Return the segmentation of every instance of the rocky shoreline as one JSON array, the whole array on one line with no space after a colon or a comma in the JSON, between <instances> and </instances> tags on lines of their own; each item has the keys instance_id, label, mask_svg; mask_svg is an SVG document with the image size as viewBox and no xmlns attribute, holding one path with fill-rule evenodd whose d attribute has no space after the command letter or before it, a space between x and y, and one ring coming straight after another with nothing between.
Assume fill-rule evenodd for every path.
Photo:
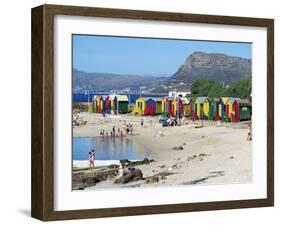
<instances>
[{"instance_id":1,"label":"rocky shoreline","mask_svg":"<svg viewBox=\"0 0 281 226\"><path fill-rule=\"evenodd\" d=\"M154 160L145 158L144 160L138 161L120 160L120 163L124 168L122 175L118 176L120 172L120 165L112 164L108 166L98 167L91 172L89 168L85 168L77 169L73 171L73 179L72 190L83 190L95 186L99 183L103 181L112 181L113 184L125 184L138 181L141 181L146 184L156 183L162 180L166 180L166 177L175 174L172 172L164 171L156 173L151 176L144 177L142 170L136 167L139 166L148 165L156 161Z\"/></svg>"}]
</instances>

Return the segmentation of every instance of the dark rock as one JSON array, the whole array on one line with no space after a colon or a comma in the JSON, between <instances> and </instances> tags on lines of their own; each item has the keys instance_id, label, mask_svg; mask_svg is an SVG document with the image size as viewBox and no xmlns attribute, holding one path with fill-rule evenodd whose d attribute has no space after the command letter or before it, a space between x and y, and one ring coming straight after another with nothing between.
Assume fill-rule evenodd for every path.
<instances>
[{"instance_id":1,"label":"dark rock","mask_svg":"<svg viewBox=\"0 0 281 226\"><path fill-rule=\"evenodd\" d=\"M172 169L177 169L181 168L181 166L178 162L177 164L172 165Z\"/></svg>"},{"instance_id":2,"label":"dark rock","mask_svg":"<svg viewBox=\"0 0 281 226\"><path fill-rule=\"evenodd\" d=\"M152 183L158 183L159 181L159 176L153 176L145 180L145 183L151 184Z\"/></svg>"},{"instance_id":3,"label":"dark rock","mask_svg":"<svg viewBox=\"0 0 281 226\"><path fill-rule=\"evenodd\" d=\"M165 172L161 172L149 177L146 177L145 179L145 183L156 183L160 181L160 177L163 180L165 180L167 176L173 175L175 173L169 172L163 171Z\"/></svg>"},{"instance_id":4,"label":"dark rock","mask_svg":"<svg viewBox=\"0 0 281 226\"><path fill-rule=\"evenodd\" d=\"M118 174L118 168L116 169L101 169L91 173L79 172L73 174L72 183L73 181L73 189L76 190L82 187L86 188L87 187L91 187L97 185L95 184L105 180L109 179L107 178L111 178L116 177L117 173Z\"/></svg>"},{"instance_id":5,"label":"dark rock","mask_svg":"<svg viewBox=\"0 0 281 226\"><path fill-rule=\"evenodd\" d=\"M183 146L179 145L177 145L171 149L176 150L183 150L184 149Z\"/></svg>"},{"instance_id":6,"label":"dark rock","mask_svg":"<svg viewBox=\"0 0 281 226\"><path fill-rule=\"evenodd\" d=\"M133 168L129 168L127 172L122 176L114 181L114 183L119 184L124 184L135 181L141 180L143 179L143 175L141 170L139 169Z\"/></svg>"},{"instance_id":7,"label":"dark rock","mask_svg":"<svg viewBox=\"0 0 281 226\"><path fill-rule=\"evenodd\" d=\"M131 161L127 159L121 160L120 161L120 162L123 166L124 167L138 166L141 165L149 164L155 161L152 159L144 158L143 160L139 161Z\"/></svg>"}]
</instances>

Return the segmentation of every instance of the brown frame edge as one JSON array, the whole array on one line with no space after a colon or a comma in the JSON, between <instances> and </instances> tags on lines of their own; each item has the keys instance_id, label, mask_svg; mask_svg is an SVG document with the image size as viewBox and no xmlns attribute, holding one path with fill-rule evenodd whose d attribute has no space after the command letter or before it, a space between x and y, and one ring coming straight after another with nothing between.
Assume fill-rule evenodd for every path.
<instances>
[{"instance_id":1,"label":"brown frame edge","mask_svg":"<svg viewBox=\"0 0 281 226\"><path fill-rule=\"evenodd\" d=\"M56 5L42 5L32 9L32 41L31 46L32 58L32 137L32 164L31 171L32 175L31 186L31 216L44 221L73 219L94 218L152 214L174 213L178 212L199 211L244 208L274 206L274 19L269 19L238 17L206 15L145 11L120 9L100 8ZM267 124L267 199L261 199L230 201L177 204L166 205L146 206L115 208L62 211L54 211L54 200L53 181L54 175L53 166L53 127L54 123L53 114L53 36L53 24L55 15L89 16L119 18L150 20L186 22L217 24L265 27L267 31L267 105L268 109Z\"/></svg>"}]
</instances>

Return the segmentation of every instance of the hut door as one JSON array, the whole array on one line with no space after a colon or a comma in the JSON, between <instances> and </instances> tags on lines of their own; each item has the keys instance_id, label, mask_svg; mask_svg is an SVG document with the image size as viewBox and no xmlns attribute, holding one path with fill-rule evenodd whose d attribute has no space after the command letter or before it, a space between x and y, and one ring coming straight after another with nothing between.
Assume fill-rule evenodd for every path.
<instances>
[{"instance_id":1,"label":"hut door","mask_svg":"<svg viewBox=\"0 0 281 226\"><path fill-rule=\"evenodd\" d=\"M229 105L227 103L226 108L226 115L229 116Z\"/></svg>"}]
</instances>

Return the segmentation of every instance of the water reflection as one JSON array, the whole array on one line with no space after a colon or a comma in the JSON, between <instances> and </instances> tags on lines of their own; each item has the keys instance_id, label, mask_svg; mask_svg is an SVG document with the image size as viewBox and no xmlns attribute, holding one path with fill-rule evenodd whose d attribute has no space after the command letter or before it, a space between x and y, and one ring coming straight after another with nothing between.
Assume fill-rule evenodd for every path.
<instances>
[{"instance_id":1,"label":"water reflection","mask_svg":"<svg viewBox=\"0 0 281 226\"><path fill-rule=\"evenodd\" d=\"M126 138L114 137L79 137L77 138L73 138L73 160L87 160L88 152L92 149L96 150L95 151L96 160L118 160L123 159L136 160L140 160L144 158L148 158L151 152L150 150L143 146L131 140Z\"/></svg>"}]
</instances>

